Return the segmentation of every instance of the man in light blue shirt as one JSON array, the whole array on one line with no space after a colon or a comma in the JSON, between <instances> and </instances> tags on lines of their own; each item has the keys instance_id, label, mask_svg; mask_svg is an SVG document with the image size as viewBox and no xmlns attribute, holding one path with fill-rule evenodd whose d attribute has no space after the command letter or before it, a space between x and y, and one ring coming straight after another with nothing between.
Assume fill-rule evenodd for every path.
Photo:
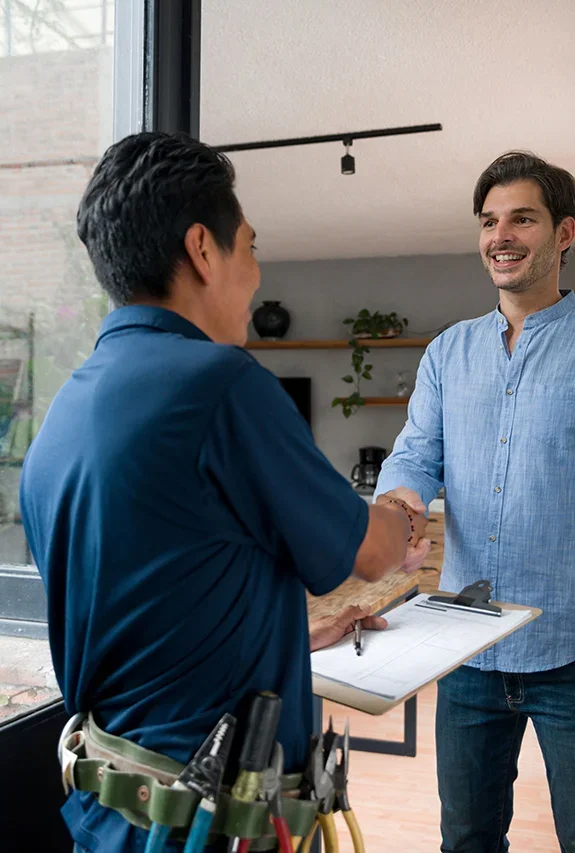
<instances>
[{"instance_id":1,"label":"man in light blue shirt","mask_svg":"<svg viewBox=\"0 0 575 853\"><path fill-rule=\"evenodd\" d=\"M569 173L524 152L512 152L495 160L480 177L474 192L474 211L481 224L479 247L483 263L499 293L499 308L482 318L459 323L433 341L421 361L407 423L382 469L377 490L378 502L399 496L420 513L445 485L445 558L440 588L454 592L483 577L494 585L494 599L542 607L543 616L440 681L436 724L439 789L442 805L442 852L447 853L502 853L510 848L506 837L513 813L513 788L522 738L529 717L533 722L546 764L557 832L562 852L575 850L575 373L575 293L559 290L559 274L575 236L575 181Z\"/></svg>"}]
</instances>

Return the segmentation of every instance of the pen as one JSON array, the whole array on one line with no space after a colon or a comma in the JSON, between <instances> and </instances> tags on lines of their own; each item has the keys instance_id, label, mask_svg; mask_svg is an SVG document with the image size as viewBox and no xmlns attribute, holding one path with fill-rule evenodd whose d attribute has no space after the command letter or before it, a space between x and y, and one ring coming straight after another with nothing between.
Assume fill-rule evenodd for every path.
<instances>
[{"instance_id":1,"label":"pen","mask_svg":"<svg viewBox=\"0 0 575 853\"><path fill-rule=\"evenodd\" d=\"M363 650L362 645L362 625L361 620L356 620L354 626L354 648L358 656L360 656Z\"/></svg>"}]
</instances>

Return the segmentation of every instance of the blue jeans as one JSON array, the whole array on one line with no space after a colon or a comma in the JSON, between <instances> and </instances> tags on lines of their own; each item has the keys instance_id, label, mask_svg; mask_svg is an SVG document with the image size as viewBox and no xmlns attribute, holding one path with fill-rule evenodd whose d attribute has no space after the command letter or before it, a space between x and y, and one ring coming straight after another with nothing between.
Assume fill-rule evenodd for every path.
<instances>
[{"instance_id":1,"label":"blue jeans","mask_svg":"<svg viewBox=\"0 0 575 853\"><path fill-rule=\"evenodd\" d=\"M442 853L504 853L510 849L506 836L513 816L513 784L518 775L517 762L527 720L532 720L546 766L556 830L562 853L575 852L575 662L560 668L540 673L514 674L481 671L465 665L439 681L436 720L437 764L441 810Z\"/></svg>"}]
</instances>

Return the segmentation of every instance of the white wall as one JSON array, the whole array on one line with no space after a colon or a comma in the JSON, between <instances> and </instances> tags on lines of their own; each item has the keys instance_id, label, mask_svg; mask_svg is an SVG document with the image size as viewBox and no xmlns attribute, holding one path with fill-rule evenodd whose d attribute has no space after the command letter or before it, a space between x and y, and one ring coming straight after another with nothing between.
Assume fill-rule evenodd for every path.
<instances>
[{"instance_id":1,"label":"white wall","mask_svg":"<svg viewBox=\"0 0 575 853\"><path fill-rule=\"evenodd\" d=\"M293 320L287 337L295 339L322 338L343 338L348 334L341 321L364 307L389 313L394 310L409 320L408 334L415 336L443 327L447 323L482 315L493 309L497 301L497 294L476 255L445 255L262 264L262 284L254 305L265 299L279 299L289 310ZM348 394L352 386L341 383L341 377L350 372L350 353L345 350L297 350L293 351L263 351L254 353L263 365L280 376L310 376L312 380L312 427L318 445L339 471L347 476L356 460L358 447L373 444L384 446L389 453L405 419L407 410L402 407L366 408L346 420L339 409L331 409L331 398ZM370 351L370 362L374 365L372 382L364 382L362 393L366 396L394 396L398 370L406 369L413 384L422 349L380 349ZM562 288L575 288L575 261L575 257L562 275ZM250 337L258 338L253 328Z\"/></svg>"}]
</instances>

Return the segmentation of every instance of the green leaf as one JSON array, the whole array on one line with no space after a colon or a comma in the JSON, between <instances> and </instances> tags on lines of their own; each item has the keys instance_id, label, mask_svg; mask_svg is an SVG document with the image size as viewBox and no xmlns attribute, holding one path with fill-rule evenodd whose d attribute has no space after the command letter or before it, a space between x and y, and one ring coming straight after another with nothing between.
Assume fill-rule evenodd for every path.
<instances>
[{"instance_id":1,"label":"green leaf","mask_svg":"<svg viewBox=\"0 0 575 853\"><path fill-rule=\"evenodd\" d=\"M340 398L337 397L332 400L331 407L334 408L342 404L342 402Z\"/></svg>"},{"instance_id":2,"label":"green leaf","mask_svg":"<svg viewBox=\"0 0 575 853\"><path fill-rule=\"evenodd\" d=\"M366 309L362 309L358 314L358 318L365 319L369 318L370 316L370 312Z\"/></svg>"},{"instance_id":3,"label":"green leaf","mask_svg":"<svg viewBox=\"0 0 575 853\"><path fill-rule=\"evenodd\" d=\"M364 370L362 374L362 377L367 380L371 380L372 378L371 373L370 375L369 371Z\"/></svg>"},{"instance_id":4,"label":"green leaf","mask_svg":"<svg viewBox=\"0 0 575 853\"><path fill-rule=\"evenodd\" d=\"M347 383L352 383L354 382L354 378L350 375L345 375L347 376L342 377L342 381L346 382Z\"/></svg>"},{"instance_id":5,"label":"green leaf","mask_svg":"<svg viewBox=\"0 0 575 853\"><path fill-rule=\"evenodd\" d=\"M343 320L343 324L350 325L348 324L352 324L356 321L352 318L347 318Z\"/></svg>"},{"instance_id":6,"label":"green leaf","mask_svg":"<svg viewBox=\"0 0 575 853\"><path fill-rule=\"evenodd\" d=\"M369 364L367 364L364 366L364 370L369 371L370 371L373 369L373 365Z\"/></svg>"}]
</instances>

